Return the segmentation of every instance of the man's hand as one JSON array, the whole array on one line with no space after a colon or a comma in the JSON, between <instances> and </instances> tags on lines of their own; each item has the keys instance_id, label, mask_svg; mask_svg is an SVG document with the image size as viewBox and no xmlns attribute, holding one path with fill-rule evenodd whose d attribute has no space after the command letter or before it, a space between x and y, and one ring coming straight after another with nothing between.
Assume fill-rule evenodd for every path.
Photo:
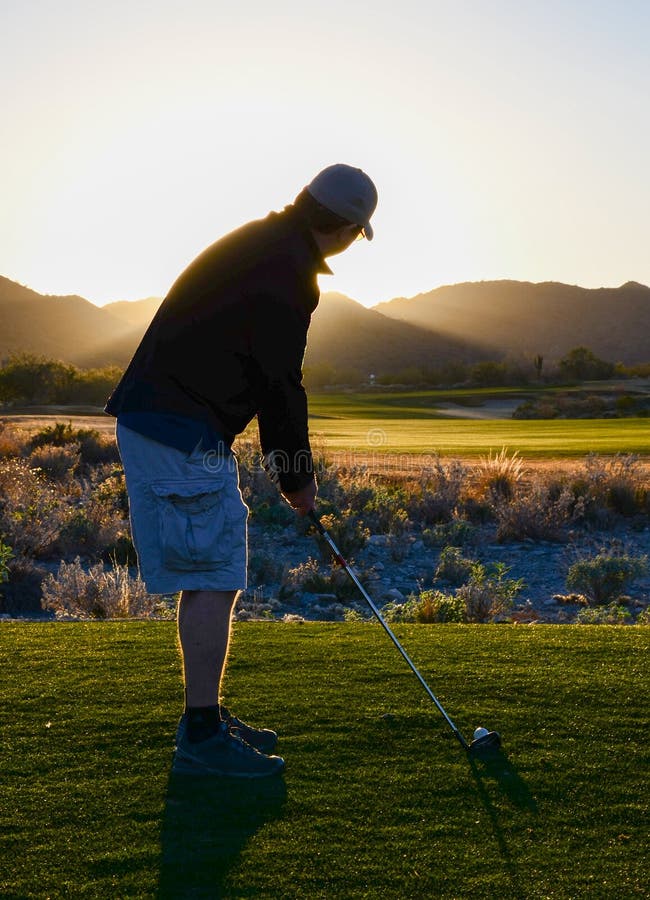
<instances>
[{"instance_id":1,"label":"man's hand","mask_svg":"<svg viewBox=\"0 0 650 900\"><path fill-rule=\"evenodd\" d=\"M306 516L309 512L315 508L315 502L317 494L317 487L315 479L313 477L311 482L301 489L294 492L283 492L283 495L292 508L301 516Z\"/></svg>"}]
</instances>

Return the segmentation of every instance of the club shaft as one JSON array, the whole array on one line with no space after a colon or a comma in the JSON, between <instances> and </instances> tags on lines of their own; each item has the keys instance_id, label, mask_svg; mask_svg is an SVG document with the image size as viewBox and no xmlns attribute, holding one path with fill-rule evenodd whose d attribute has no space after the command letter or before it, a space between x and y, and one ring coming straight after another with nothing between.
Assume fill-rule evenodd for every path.
<instances>
[{"instance_id":1,"label":"club shaft","mask_svg":"<svg viewBox=\"0 0 650 900\"><path fill-rule=\"evenodd\" d=\"M308 515L316 526L319 532L329 546L336 560L345 570L358 589L375 616L392 641L395 646L443 717L460 743L464 750L468 750L469 746L463 736L428 685L381 614L378 608L361 583L353 570L342 556L335 543L314 512Z\"/></svg>"}]
</instances>

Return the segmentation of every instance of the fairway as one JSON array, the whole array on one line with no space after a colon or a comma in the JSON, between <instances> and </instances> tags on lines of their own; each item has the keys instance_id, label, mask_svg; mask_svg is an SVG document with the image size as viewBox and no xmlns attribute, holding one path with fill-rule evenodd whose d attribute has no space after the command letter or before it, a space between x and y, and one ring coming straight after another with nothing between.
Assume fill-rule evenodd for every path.
<instances>
[{"instance_id":1,"label":"fairway","mask_svg":"<svg viewBox=\"0 0 650 900\"><path fill-rule=\"evenodd\" d=\"M469 759L382 631L376 625L238 623L224 700L242 717L277 728L287 765L286 778L247 784L170 776L174 727L181 699L173 623L6 623L0 625L0 663L3 673L3 787L0 808L0 896L10 898L76 897L217 898L449 898L642 897L647 886L644 856L648 830L647 669L649 627L399 626L396 632L460 728L469 735L478 724L501 731L504 751L488 762Z\"/></svg>"},{"instance_id":2,"label":"fairway","mask_svg":"<svg viewBox=\"0 0 650 900\"><path fill-rule=\"evenodd\" d=\"M402 418L374 417L370 409L365 416L311 417L310 430L314 443L332 451L408 453L448 456L477 456L506 447L512 451L517 450L523 457L538 458L580 457L592 452L601 454L634 453L642 455L650 454L650 419L585 420L540 420L411 418L407 415Z\"/></svg>"}]
</instances>

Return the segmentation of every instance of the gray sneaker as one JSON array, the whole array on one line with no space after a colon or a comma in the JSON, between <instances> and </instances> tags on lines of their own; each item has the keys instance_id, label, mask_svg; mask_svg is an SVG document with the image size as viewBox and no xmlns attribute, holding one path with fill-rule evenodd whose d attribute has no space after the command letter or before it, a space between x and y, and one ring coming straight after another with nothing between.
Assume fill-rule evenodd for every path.
<instances>
[{"instance_id":1,"label":"gray sneaker","mask_svg":"<svg viewBox=\"0 0 650 900\"><path fill-rule=\"evenodd\" d=\"M230 733L246 742L260 752L268 755L273 752L277 744L278 738L277 733L269 729L260 729L250 726L231 714L227 708L220 706L220 713L222 721L226 723ZM176 743L177 747L185 733L187 725L187 718L184 712L179 721L176 733Z\"/></svg>"},{"instance_id":2,"label":"gray sneaker","mask_svg":"<svg viewBox=\"0 0 650 900\"><path fill-rule=\"evenodd\" d=\"M278 775L284 770L285 764L283 758L276 756L266 756L229 731L227 724L223 721L217 734L203 741L193 743L189 741L184 730L178 741L172 769L174 773L206 775L214 775L223 777L256 778Z\"/></svg>"}]
</instances>

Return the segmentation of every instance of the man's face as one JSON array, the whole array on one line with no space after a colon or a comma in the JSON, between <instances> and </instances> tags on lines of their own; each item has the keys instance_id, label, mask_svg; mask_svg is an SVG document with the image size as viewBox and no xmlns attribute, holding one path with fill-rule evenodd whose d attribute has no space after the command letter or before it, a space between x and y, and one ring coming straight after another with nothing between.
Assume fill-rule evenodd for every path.
<instances>
[{"instance_id":1,"label":"man's face","mask_svg":"<svg viewBox=\"0 0 650 900\"><path fill-rule=\"evenodd\" d=\"M327 235L327 245L324 252L324 256L328 257L334 255L336 255L344 251L359 238L363 236L361 226L352 225L346 225Z\"/></svg>"}]
</instances>

